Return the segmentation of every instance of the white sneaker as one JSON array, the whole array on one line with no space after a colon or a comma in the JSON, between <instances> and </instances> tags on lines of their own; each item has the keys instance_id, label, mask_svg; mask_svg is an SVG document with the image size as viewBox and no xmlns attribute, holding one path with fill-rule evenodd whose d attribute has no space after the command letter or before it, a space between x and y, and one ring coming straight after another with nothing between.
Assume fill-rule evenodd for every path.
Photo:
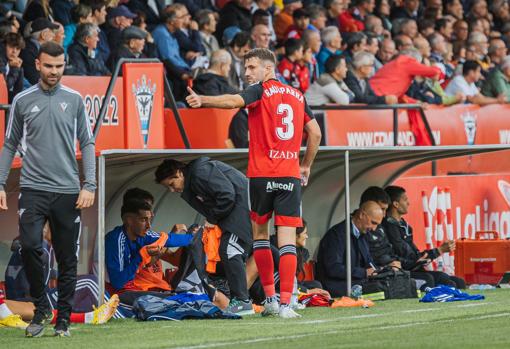
<instances>
[{"instance_id":1,"label":"white sneaker","mask_svg":"<svg viewBox=\"0 0 510 349\"><path fill-rule=\"evenodd\" d=\"M281 305L279 309L279 314L278 312L279 317L287 319L294 318L298 318L302 317L301 315L297 313L288 305Z\"/></svg>"},{"instance_id":2,"label":"white sneaker","mask_svg":"<svg viewBox=\"0 0 510 349\"><path fill-rule=\"evenodd\" d=\"M270 298L266 298L266 300L264 304L264 309L261 315L265 317L266 316L278 315L279 313L279 306L278 301L276 297L268 297Z\"/></svg>"}]
</instances>

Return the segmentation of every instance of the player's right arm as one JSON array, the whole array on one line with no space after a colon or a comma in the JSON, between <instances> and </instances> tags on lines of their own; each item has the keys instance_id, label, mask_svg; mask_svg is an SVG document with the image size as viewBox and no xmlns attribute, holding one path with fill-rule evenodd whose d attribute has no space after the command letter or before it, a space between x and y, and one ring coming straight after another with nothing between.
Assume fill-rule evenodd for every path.
<instances>
[{"instance_id":1,"label":"player's right arm","mask_svg":"<svg viewBox=\"0 0 510 349\"><path fill-rule=\"evenodd\" d=\"M228 94L216 96L211 96L199 95L194 92L189 86L187 91L191 94L186 97L187 103L193 108L207 107L212 108L232 109L241 108L245 106L245 101L240 95L236 94Z\"/></svg>"},{"instance_id":2,"label":"player's right arm","mask_svg":"<svg viewBox=\"0 0 510 349\"><path fill-rule=\"evenodd\" d=\"M0 154L0 210L7 210L7 197L4 187L11 167L13 159L16 153L16 150L19 144L23 134L23 116L19 111L19 104L16 103L18 99L15 99L12 105L6 132L4 145Z\"/></svg>"}]
</instances>

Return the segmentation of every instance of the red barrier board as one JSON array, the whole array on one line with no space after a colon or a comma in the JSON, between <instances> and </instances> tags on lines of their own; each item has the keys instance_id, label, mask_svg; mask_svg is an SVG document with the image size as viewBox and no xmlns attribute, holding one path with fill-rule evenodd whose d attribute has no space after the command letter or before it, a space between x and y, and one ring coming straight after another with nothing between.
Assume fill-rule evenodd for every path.
<instances>
[{"instance_id":1,"label":"red barrier board","mask_svg":"<svg viewBox=\"0 0 510 349\"><path fill-rule=\"evenodd\" d=\"M0 104L7 104L8 102L8 91L6 85L5 80L2 74L0 74ZM4 142L5 132L5 120L7 120L5 117L5 113L4 111L0 111L0 144L1 146Z\"/></svg>"}]
</instances>

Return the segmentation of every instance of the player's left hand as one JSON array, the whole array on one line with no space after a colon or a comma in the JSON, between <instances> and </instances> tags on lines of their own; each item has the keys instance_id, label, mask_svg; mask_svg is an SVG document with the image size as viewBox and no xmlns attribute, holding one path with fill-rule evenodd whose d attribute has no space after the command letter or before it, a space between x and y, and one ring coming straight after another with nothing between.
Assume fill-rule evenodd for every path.
<instances>
[{"instance_id":1,"label":"player's left hand","mask_svg":"<svg viewBox=\"0 0 510 349\"><path fill-rule=\"evenodd\" d=\"M188 92L190 93L186 98L186 102L193 108L200 108L202 104L201 96L200 96L193 91L190 87L187 87Z\"/></svg>"},{"instance_id":2,"label":"player's left hand","mask_svg":"<svg viewBox=\"0 0 510 349\"><path fill-rule=\"evenodd\" d=\"M303 186L307 186L309 177L310 175L310 167L300 166L301 185Z\"/></svg>"},{"instance_id":3,"label":"player's left hand","mask_svg":"<svg viewBox=\"0 0 510 349\"><path fill-rule=\"evenodd\" d=\"M79 196L76 203L76 209L83 209L91 207L94 203L95 195L96 194L85 189L82 189L79 194Z\"/></svg>"}]
</instances>

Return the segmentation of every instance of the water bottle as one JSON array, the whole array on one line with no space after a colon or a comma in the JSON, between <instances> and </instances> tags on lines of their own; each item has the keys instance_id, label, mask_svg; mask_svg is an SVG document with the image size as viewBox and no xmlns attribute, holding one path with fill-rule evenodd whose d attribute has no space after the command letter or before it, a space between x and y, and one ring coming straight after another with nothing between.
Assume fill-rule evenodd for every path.
<instances>
[{"instance_id":1,"label":"water bottle","mask_svg":"<svg viewBox=\"0 0 510 349\"><path fill-rule=\"evenodd\" d=\"M358 300L362 295L362 286L357 284L355 285L353 285L351 289L351 298L353 298L356 300Z\"/></svg>"}]
</instances>

